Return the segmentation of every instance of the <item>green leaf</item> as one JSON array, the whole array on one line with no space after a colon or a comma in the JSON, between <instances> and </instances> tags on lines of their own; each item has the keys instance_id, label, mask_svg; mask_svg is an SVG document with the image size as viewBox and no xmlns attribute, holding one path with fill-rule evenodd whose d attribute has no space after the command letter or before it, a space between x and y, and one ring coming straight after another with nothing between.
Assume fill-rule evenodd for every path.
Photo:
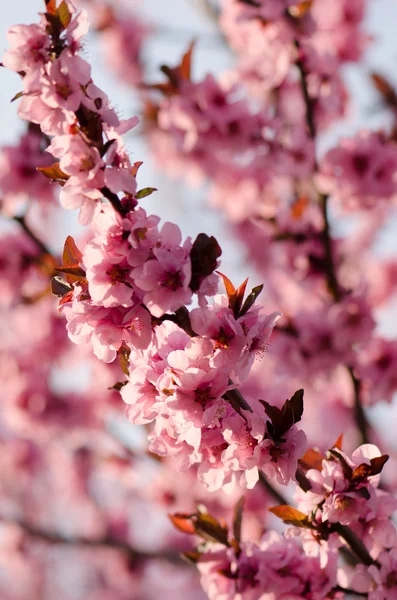
<instances>
[{"instance_id":1,"label":"green leaf","mask_svg":"<svg viewBox=\"0 0 397 600\"><path fill-rule=\"evenodd\" d=\"M251 292L247 297L241 310L240 311L239 316L242 316L248 312L248 311L253 305L255 301L263 289L263 284L260 285L255 287L254 287Z\"/></svg>"},{"instance_id":2,"label":"green leaf","mask_svg":"<svg viewBox=\"0 0 397 600\"><path fill-rule=\"evenodd\" d=\"M135 198L140 199L141 199L150 195L158 189L155 188L148 187L140 190L135 194Z\"/></svg>"}]
</instances>

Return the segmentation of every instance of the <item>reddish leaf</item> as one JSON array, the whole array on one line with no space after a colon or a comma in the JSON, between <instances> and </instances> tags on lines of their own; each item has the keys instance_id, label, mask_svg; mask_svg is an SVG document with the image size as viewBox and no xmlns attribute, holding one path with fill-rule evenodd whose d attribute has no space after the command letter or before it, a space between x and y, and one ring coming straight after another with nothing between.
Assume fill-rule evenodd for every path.
<instances>
[{"instance_id":1,"label":"reddish leaf","mask_svg":"<svg viewBox=\"0 0 397 600\"><path fill-rule=\"evenodd\" d=\"M353 480L364 479L368 477L373 476L380 474L386 462L388 461L389 457L388 455L384 455L377 457L370 460L370 464L363 463L354 469L352 475Z\"/></svg>"},{"instance_id":2,"label":"reddish leaf","mask_svg":"<svg viewBox=\"0 0 397 600\"><path fill-rule=\"evenodd\" d=\"M314 0L303 0L303 1L296 5L290 6L288 9L289 14L295 18L302 18L310 9L312 5L313 1Z\"/></svg>"},{"instance_id":3,"label":"reddish leaf","mask_svg":"<svg viewBox=\"0 0 397 600\"><path fill-rule=\"evenodd\" d=\"M45 0L46 8L47 13L48 13L51 15L56 16L57 12L56 4L56 0Z\"/></svg>"},{"instance_id":4,"label":"reddish leaf","mask_svg":"<svg viewBox=\"0 0 397 600\"><path fill-rule=\"evenodd\" d=\"M300 527L310 527L310 522L307 515L300 511L295 508L288 505L280 505L275 507L269 508L269 511L279 518L283 520L284 523L294 525Z\"/></svg>"},{"instance_id":5,"label":"reddish leaf","mask_svg":"<svg viewBox=\"0 0 397 600\"><path fill-rule=\"evenodd\" d=\"M59 162L55 162L53 165L46 167L39 167L36 169L46 177L54 181L58 182L62 185L69 179L69 175L65 174L59 167Z\"/></svg>"},{"instance_id":6,"label":"reddish leaf","mask_svg":"<svg viewBox=\"0 0 397 600\"><path fill-rule=\"evenodd\" d=\"M199 289L204 278L212 274L216 268L218 263L218 259L221 255L222 251L215 237L200 233L197 237L192 246L190 253L190 257L192 270L192 274L189 286L192 291L195 292Z\"/></svg>"},{"instance_id":7,"label":"reddish leaf","mask_svg":"<svg viewBox=\"0 0 397 600\"><path fill-rule=\"evenodd\" d=\"M72 276L76 279L81 280L81 279L85 279L85 271L78 265L80 264L76 264L72 265L69 265L65 266L55 267L55 271L66 274Z\"/></svg>"},{"instance_id":8,"label":"reddish leaf","mask_svg":"<svg viewBox=\"0 0 397 600\"><path fill-rule=\"evenodd\" d=\"M74 265L82 262L82 253L78 248L72 236L68 236L65 241L64 245L62 258L64 266Z\"/></svg>"},{"instance_id":9,"label":"reddish leaf","mask_svg":"<svg viewBox=\"0 0 397 600\"><path fill-rule=\"evenodd\" d=\"M196 532L195 528L191 520L193 515L191 515L180 513L176 513L172 515L170 514L168 515L172 523L178 530L188 534L195 534Z\"/></svg>"},{"instance_id":10,"label":"reddish leaf","mask_svg":"<svg viewBox=\"0 0 397 600\"><path fill-rule=\"evenodd\" d=\"M182 58L180 67L179 68L182 79L190 81L191 75L192 54L194 49L195 41L193 40L190 44L188 49Z\"/></svg>"},{"instance_id":11,"label":"reddish leaf","mask_svg":"<svg viewBox=\"0 0 397 600\"><path fill-rule=\"evenodd\" d=\"M305 454L299 461L300 466L305 470L314 469L321 471L322 467L322 462L324 458L321 453L314 449L309 449Z\"/></svg>"},{"instance_id":12,"label":"reddish leaf","mask_svg":"<svg viewBox=\"0 0 397 600\"><path fill-rule=\"evenodd\" d=\"M334 444L333 444L332 448L336 448L337 449L342 450L343 438L343 432L338 438Z\"/></svg>"},{"instance_id":13,"label":"reddish leaf","mask_svg":"<svg viewBox=\"0 0 397 600\"><path fill-rule=\"evenodd\" d=\"M132 174L136 177L139 169L143 163L142 161L139 161L135 162L131 169Z\"/></svg>"},{"instance_id":14,"label":"reddish leaf","mask_svg":"<svg viewBox=\"0 0 397 600\"><path fill-rule=\"evenodd\" d=\"M267 431L270 437L275 441L281 441L284 435L293 425L301 420L303 413L303 400L304 390L297 390L290 400L286 400L281 410L276 407L271 405L264 400L260 400L265 409L265 411L270 420L267 424Z\"/></svg>"},{"instance_id":15,"label":"reddish leaf","mask_svg":"<svg viewBox=\"0 0 397 600\"><path fill-rule=\"evenodd\" d=\"M222 273L218 271L217 270L217 274L221 276L223 280L228 298L230 299L230 297L235 296L236 292L236 290L229 278Z\"/></svg>"},{"instance_id":16,"label":"reddish leaf","mask_svg":"<svg viewBox=\"0 0 397 600\"><path fill-rule=\"evenodd\" d=\"M62 306L62 305L72 301L73 299L73 291L69 291L71 292L66 293L61 299L58 306Z\"/></svg>"},{"instance_id":17,"label":"reddish leaf","mask_svg":"<svg viewBox=\"0 0 397 600\"><path fill-rule=\"evenodd\" d=\"M307 197L300 197L292 204L291 209L291 216L296 219L300 219L304 213L305 210L309 203L309 201Z\"/></svg>"},{"instance_id":18,"label":"reddish leaf","mask_svg":"<svg viewBox=\"0 0 397 600\"><path fill-rule=\"evenodd\" d=\"M216 519L211 516L207 514L197 514L193 519L194 526L195 528L195 532L203 538L209 541L218 542L224 545L229 546L228 537L228 532L227 528L221 525Z\"/></svg>"}]
</instances>

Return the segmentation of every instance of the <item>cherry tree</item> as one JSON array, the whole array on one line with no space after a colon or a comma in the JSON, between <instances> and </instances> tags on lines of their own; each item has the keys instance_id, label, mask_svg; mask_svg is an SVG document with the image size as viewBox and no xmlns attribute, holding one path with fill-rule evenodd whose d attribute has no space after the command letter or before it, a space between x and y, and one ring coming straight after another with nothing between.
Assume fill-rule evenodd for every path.
<instances>
[{"instance_id":1,"label":"cherry tree","mask_svg":"<svg viewBox=\"0 0 397 600\"><path fill-rule=\"evenodd\" d=\"M155 31L138 12L105 0L45 0L36 23L12 26L1 65L20 76L21 91L12 99L27 128L17 142L0 149L1 215L11 223L2 240L1 285L3 399L0 410L1 471L0 486L0 590L5 600L38 599L153 600L157 597L222 600L341 600L356 596L376 600L397 598L397 533L392 517L397 509L396 450L373 424L374 406L392 402L396 388L397 341L380 330L381 315L396 293L397 262L380 257L375 246L385 225L392 219L397 195L396 91L380 73L369 74L390 116L390 126L379 131L361 130L322 152L321 135L346 114L351 101L343 76L343 65L359 62L371 40L363 28L366 0L227 0L205 4L219 27L220 42L234 51L234 65L226 74L193 78L196 49L192 42L176 65L162 65L157 81L146 76L144 44ZM90 25L104 47L107 65L138 98L149 151L163 173L194 183L205 183L209 202L224 214L231 235L245 250L249 267L264 282L251 288L244 272L236 283L222 267L222 250L212 230L185 239L178 225L149 213L146 199L157 190L139 185L141 161L133 161L125 146L141 120L134 114L122 119L104 90L97 86L83 46ZM49 247L50 224L67 211L76 211L85 233L66 237L61 255Z\"/></svg>"}]
</instances>

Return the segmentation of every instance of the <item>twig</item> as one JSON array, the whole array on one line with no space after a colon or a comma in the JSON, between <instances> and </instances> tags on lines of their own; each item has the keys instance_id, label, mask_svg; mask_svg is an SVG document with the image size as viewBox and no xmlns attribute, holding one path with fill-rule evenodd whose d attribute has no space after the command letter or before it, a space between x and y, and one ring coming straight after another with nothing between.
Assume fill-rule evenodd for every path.
<instances>
[{"instance_id":1,"label":"twig","mask_svg":"<svg viewBox=\"0 0 397 600\"><path fill-rule=\"evenodd\" d=\"M51 252L48 248L33 232L27 224L24 216L19 217L14 215L13 220L19 223L22 228L25 232L38 247L44 255L45 254L52 256Z\"/></svg>"},{"instance_id":2,"label":"twig","mask_svg":"<svg viewBox=\"0 0 397 600\"><path fill-rule=\"evenodd\" d=\"M371 556L363 543L349 527L345 526L340 523L334 523L333 526L333 530L336 532L344 539L360 560L360 562L368 566L370 565L377 564L375 560Z\"/></svg>"},{"instance_id":3,"label":"twig","mask_svg":"<svg viewBox=\"0 0 397 600\"><path fill-rule=\"evenodd\" d=\"M268 493L273 496L274 499L281 505L288 505L289 503L287 499L277 490L275 489L262 472L260 472L259 475L260 482L261 484Z\"/></svg>"},{"instance_id":4,"label":"twig","mask_svg":"<svg viewBox=\"0 0 397 600\"><path fill-rule=\"evenodd\" d=\"M347 368L351 378L354 390L354 403L355 417L357 425L361 435L362 443L369 443L369 431L370 427L365 414L361 401L361 381L355 376L352 366L347 367Z\"/></svg>"},{"instance_id":5,"label":"twig","mask_svg":"<svg viewBox=\"0 0 397 600\"><path fill-rule=\"evenodd\" d=\"M328 214L328 196L320 193L319 197L321 210L323 218L323 228L321 235L325 256L325 267L324 274L329 292L336 303L340 302L342 297L341 288L338 281L332 249L332 242ZM298 39L294 42L298 52L298 57L296 62L300 75L301 88L305 103L306 109L306 119L307 125L311 139L315 142L316 134L315 114L313 101L310 97L308 90L307 73L304 63L300 55L300 45ZM361 435L363 443L369 442L369 431L370 427L363 408L361 400L361 382L356 377L351 366L346 365L352 381L354 392L354 407L356 423ZM315 168L317 171L317 162Z\"/></svg>"},{"instance_id":6,"label":"twig","mask_svg":"<svg viewBox=\"0 0 397 600\"><path fill-rule=\"evenodd\" d=\"M330 229L328 215L328 196L322 194L320 197L320 204L323 217L324 225L322 233L322 238L325 255L325 275L328 288L335 302L339 302L341 299L341 293L337 278L332 249L332 242L330 234Z\"/></svg>"},{"instance_id":7,"label":"twig","mask_svg":"<svg viewBox=\"0 0 397 600\"><path fill-rule=\"evenodd\" d=\"M123 552L131 561L138 561L156 559L160 559L179 564L187 564L180 558L179 554L167 551L162 551L151 553L138 550L126 543L120 542L109 536L100 539L74 538L65 537L59 533L40 529L22 520L17 520L5 518L0 515L0 521L6 524L18 526L28 535L38 541L53 545L80 546L87 548L101 548L117 550Z\"/></svg>"},{"instance_id":8,"label":"twig","mask_svg":"<svg viewBox=\"0 0 397 600\"><path fill-rule=\"evenodd\" d=\"M360 596L358 597L363 597L368 598L368 593L358 592L354 590L345 588L341 586L337 586L332 590L335 592L342 592L346 594Z\"/></svg>"}]
</instances>

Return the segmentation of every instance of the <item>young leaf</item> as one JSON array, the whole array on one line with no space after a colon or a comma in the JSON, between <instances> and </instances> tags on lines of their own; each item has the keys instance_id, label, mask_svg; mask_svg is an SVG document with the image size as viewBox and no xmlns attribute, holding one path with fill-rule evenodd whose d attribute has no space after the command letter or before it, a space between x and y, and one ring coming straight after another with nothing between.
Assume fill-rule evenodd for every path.
<instances>
[{"instance_id":1,"label":"young leaf","mask_svg":"<svg viewBox=\"0 0 397 600\"><path fill-rule=\"evenodd\" d=\"M141 199L150 195L154 192L157 191L157 188L156 188L146 187L148 188L144 188L136 192L135 197L135 198L140 199Z\"/></svg>"},{"instance_id":2,"label":"young leaf","mask_svg":"<svg viewBox=\"0 0 397 600\"><path fill-rule=\"evenodd\" d=\"M218 271L217 270L217 274L221 276L223 280L225 287L226 292L229 299L230 301L230 298L236 295L236 290L234 286L228 277L222 273Z\"/></svg>"},{"instance_id":3,"label":"young leaf","mask_svg":"<svg viewBox=\"0 0 397 600\"><path fill-rule=\"evenodd\" d=\"M139 169L143 163L142 161L139 161L135 162L131 169L132 174L136 177Z\"/></svg>"},{"instance_id":4,"label":"young leaf","mask_svg":"<svg viewBox=\"0 0 397 600\"><path fill-rule=\"evenodd\" d=\"M187 51L182 57L181 64L179 68L182 79L190 81L191 77L191 73L192 55L195 43L194 39L190 44Z\"/></svg>"},{"instance_id":5,"label":"young leaf","mask_svg":"<svg viewBox=\"0 0 397 600\"><path fill-rule=\"evenodd\" d=\"M343 433L342 432L336 441L333 445L332 448L336 448L337 449L342 450L343 437Z\"/></svg>"},{"instance_id":6,"label":"young leaf","mask_svg":"<svg viewBox=\"0 0 397 600\"><path fill-rule=\"evenodd\" d=\"M56 16L57 12L56 4L56 0L45 0L46 8L47 13L48 13L51 15Z\"/></svg>"},{"instance_id":7,"label":"young leaf","mask_svg":"<svg viewBox=\"0 0 397 600\"><path fill-rule=\"evenodd\" d=\"M73 264L75 265L71 265L56 267L54 269L55 271L66 274L72 276L76 279L81 280L81 279L85 279L85 271L78 265L80 264Z\"/></svg>"},{"instance_id":8,"label":"young leaf","mask_svg":"<svg viewBox=\"0 0 397 600\"><path fill-rule=\"evenodd\" d=\"M321 453L314 449L309 449L302 458L299 459L299 464L304 470L315 469L321 471L322 467L322 462L324 458Z\"/></svg>"},{"instance_id":9,"label":"young leaf","mask_svg":"<svg viewBox=\"0 0 397 600\"><path fill-rule=\"evenodd\" d=\"M68 236L65 241L62 258L64 266L74 265L82 262L82 253L78 248L72 236Z\"/></svg>"},{"instance_id":10,"label":"young leaf","mask_svg":"<svg viewBox=\"0 0 397 600\"><path fill-rule=\"evenodd\" d=\"M66 2L63 0L60 5L58 9L58 16L61 23L64 28L66 29L70 22L72 17Z\"/></svg>"},{"instance_id":11,"label":"young leaf","mask_svg":"<svg viewBox=\"0 0 397 600\"><path fill-rule=\"evenodd\" d=\"M354 469L352 475L352 480L362 480L368 477L373 476L380 474L386 462L388 461L389 457L388 455L384 455L377 457L370 460L370 464L363 463Z\"/></svg>"},{"instance_id":12,"label":"young leaf","mask_svg":"<svg viewBox=\"0 0 397 600\"><path fill-rule=\"evenodd\" d=\"M215 237L200 233L197 237L192 246L190 253L192 272L191 280L189 286L192 291L195 292L199 289L204 278L212 274L215 270L218 263L218 259L221 255L222 251Z\"/></svg>"},{"instance_id":13,"label":"young leaf","mask_svg":"<svg viewBox=\"0 0 397 600\"><path fill-rule=\"evenodd\" d=\"M263 284L260 285L255 287L254 287L251 292L247 297L240 311L239 315L240 317L247 313L248 311L253 305L256 300L256 299L262 291L263 289Z\"/></svg>"},{"instance_id":14,"label":"young leaf","mask_svg":"<svg viewBox=\"0 0 397 600\"><path fill-rule=\"evenodd\" d=\"M196 533L195 527L192 522L192 515L180 513L176 513L172 515L168 514L169 518L176 529L183 532L183 533L194 534Z\"/></svg>"},{"instance_id":15,"label":"young leaf","mask_svg":"<svg viewBox=\"0 0 397 600\"><path fill-rule=\"evenodd\" d=\"M129 376L129 363L130 349L125 346L121 346L118 351L119 360L120 366L123 372L126 376Z\"/></svg>"},{"instance_id":16,"label":"young leaf","mask_svg":"<svg viewBox=\"0 0 397 600\"><path fill-rule=\"evenodd\" d=\"M62 297L73 290L73 287L64 279L58 276L56 276L51 279L51 291L53 295L60 297Z\"/></svg>"},{"instance_id":17,"label":"young leaf","mask_svg":"<svg viewBox=\"0 0 397 600\"><path fill-rule=\"evenodd\" d=\"M53 181L60 183L62 185L69 179L69 175L65 174L59 167L59 162L55 162L53 165L46 167L38 167L37 170L45 176Z\"/></svg>"},{"instance_id":18,"label":"young leaf","mask_svg":"<svg viewBox=\"0 0 397 600\"><path fill-rule=\"evenodd\" d=\"M24 95L24 92L22 91L20 92L19 92L12 98L10 102L12 103L13 102L20 98Z\"/></svg>"},{"instance_id":19,"label":"young leaf","mask_svg":"<svg viewBox=\"0 0 397 600\"><path fill-rule=\"evenodd\" d=\"M291 399L286 400L281 410L274 406L272 406L264 400L260 400L265 409L265 411L270 420L267 424L267 432L274 441L281 441L285 433L295 424L301 420L303 413L303 398L304 392L302 389L295 392Z\"/></svg>"},{"instance_id":20,"label":"young leaf","mask_svg":"<svg viewBox=\"0 0 397 600\"><path fill-rule=\"evenodd\" d=\"M275 507L269 508L269 511L279 518L283 520L284 523L294 525L300 527L310 527L310 522L307 515L300 511L295 508L288 505L280 505Z\"/></svg>"},{"instance_id":21,"label":"young leaf","mask_svg":"<svg viewBox=\"0 0 397 600\"><path fill-rule=\"evenodd\" d=\"M211 516L207 514L197 514L193 519L194 528L196 533L205 539L209 541L217 542L222 544L228 546L230 545L228 541L228 532L227 528L222 526L218 521Z\"/></svg>"}]
</instances>

